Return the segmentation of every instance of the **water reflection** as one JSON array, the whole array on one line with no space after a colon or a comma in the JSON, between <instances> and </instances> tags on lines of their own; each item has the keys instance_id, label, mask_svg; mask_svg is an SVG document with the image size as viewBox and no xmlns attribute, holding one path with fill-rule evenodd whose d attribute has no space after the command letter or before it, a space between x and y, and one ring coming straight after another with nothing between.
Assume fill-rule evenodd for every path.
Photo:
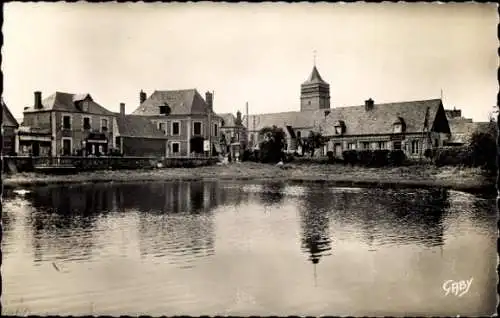
<instances>
[{"instance_id":1,"label":"water reflection","mask_svg":"<svg viewBox=\"0 0 500 318\"><path fill-rule=\"evenodd\" d=\"M300 221L302 232L301 244L303 251L309 254L309 260L314 264L318 264L322 256L332 255L328 252L332 250L329 227L330 219L328 212L328 206L325 204L328 200L322 187L318 189L308 189L305 194L302 203L299 207Z\"/></svg>"},{"instance_id":2,"label":"water reflection","mask_svg":"<svg viewBox=\"0 0 500 318\"><path fill-rule=\"evenodd\" d=\"M328 198L323 198L324 205L340 228L347 229L351 228L362 239L370 246L393 244L422 244L429 247L443 245L443 213L449 206L447 190L433 190L403 191L374 189L365 192L330 192Z\"/></svg>"},{"instance_id":3,"label":"water reflection","mask_svg":"<svg viewBox=\"0 0 500 318\"><path fill-rule=\"evenodd\" d=\"M485 306L497 302L483 295L494 290L495 267L490 265L496 258L496 230L494 200L447 191L427 190L342 189L325 186L288 186L278 182L258 185L209 182L172 182L133 184L97 184L82 186L38 188L26 196L7 195L2 218L5 234L2 245L7 247L4 268L6 293L3 302L12 308L23 300L32 314L59 313L65 310L69 315L89 314L89 302L94 305L92 314L116 314L128 305L142 312L154 308L149 314L167 314L190 311L192 315L219 314L232 306L235 290L241 289L253 297L238 304L250 314L258 303L262 310L256 314L273 313L284 316L299 311L305 315L320 315L326 312L361 315L377 313L395 313L402 308L417 313L420 307L442 316L444 303L449 313L477 308L466 313L486 312ZM443 299L438 285L444 279L459 278L463 275L474 275L474 291L458 305L450 298ZM320 286L311 284L311 271L323 268ZM52 262L71 275L61 275L47 262ZM443 256L436 253L436 245L444 250ZM377 286L377 294L369 293L372 286ZM268 276L256 280L261 272Z\"/></svg>"},{"instance_id":4,"label":"water reflection","mask_svg":"<svg viewBox=\"0 0 500 318\"><path fill-rule=\"evenodd\" d=\"M265 205L265 206L269 206L278 205L282 203L285 197L284 190L286 186L283 182L270 182L262 185L260 192L261 203Z\"/></svg>"}]
</instances>

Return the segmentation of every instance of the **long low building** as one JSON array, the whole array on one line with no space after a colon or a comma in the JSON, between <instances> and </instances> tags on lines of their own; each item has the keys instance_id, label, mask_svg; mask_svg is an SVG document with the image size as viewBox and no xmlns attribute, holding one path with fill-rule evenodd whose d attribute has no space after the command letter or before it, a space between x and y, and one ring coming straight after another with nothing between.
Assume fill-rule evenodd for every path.
<instances>
[{"instance_id":1,"label":"long low building","mask_svg":"<svg viewBox=\"0 0 500 318\"><path fill-rule=\"evenodd\" d=\"M249 144L255 148L262 140L258 133L262 128L276 126L282 128L287 136L286 149L293 151L297 149L297 141L308 137L310 131L318 132L328 139L327 143L319 153L324 156L328 151L332 151L336 156L340 156L344 150L363 149L401 149L410 157L418 157L423 156L426 149L444 146L450 139L451 133L443 104L441 99L435 99L376 104L371 98L365 101L364 105L330 108L330 102L329 85L322 79L315 65L307 81L301 85L301 110L297 111L251 115L244 119L242 123L248 123Z\"/></svg>"}]
</instances>

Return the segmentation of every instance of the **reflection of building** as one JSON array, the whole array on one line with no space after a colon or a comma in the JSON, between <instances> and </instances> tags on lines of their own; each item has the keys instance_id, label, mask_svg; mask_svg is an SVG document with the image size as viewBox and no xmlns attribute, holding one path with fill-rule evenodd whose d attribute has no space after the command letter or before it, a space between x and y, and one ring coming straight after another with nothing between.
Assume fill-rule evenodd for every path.
<instances>
[{"instance_id":1,"label":"reflection of building","mask_svg":"<svg viewBox=\"0 0 500 318\"><path fill-rule=\"evenodd\" d=\"M3 141L2 154L5 155L13 155L18 151L16 150L17 144L17 140L16 135L19 124L10 111L2 98L1 102L2 110L1 130L2 128L2 143Z\"/></svg>"},{"instance_id":2,"label":"reflection of building","mask_svg":"<svg viewBox=\"0 0 500 318\"><path fill-rule=\"evenodd\" d=\"M74 94L57 92L42 100L42 92L34 92L34 106L25 108L23 124L25 130L20 137L21 144L29 147L24 150L30 151L32 155L37 156L46 151L48 144L48 140L50 136L50 156L79 154L86 155L94 155L107 154L114 146L114 139L113 122L114 114L95 102L89 94Z\"/></svg>"},{"instance_id":3,"label":"reflection of building","mask_svg":"<svg viewBox=\"0 0 500 318\"><path fill-rule=\"evenodd\" d=\"M332 249L331 244L331 239L329 231L329 211L324 208L323 202L326 202L330 199L325 194L313 189L309 189L301 204L300 209L302 236L302 249L309 254L309 260L314 264L318 264L322 256L329 255L328 252Z\"/></svg>"},{"instance_id":4,"label":"reflection of building","mask_svg":"<svg viewBox=\"0 0 500 318\"><path fill-rule=\"evenodd\" d=\"M362 106L338 107L330 108L329 85L321 77L315 65L310 76L301 86L301 107L299 111L253 115L243 121L247 122L251 140L260 142L258 133L262 128L276 126L282 128L287 134L287 142L288 150L293 151L297 144L293 139L299 140L308 137L310 131L319 132L329 140L320 153L331 151L337 156L341 156L344 150L359 149L400 149L406 152L407 156L422 156L425 149L442 146L450 137L450 130L441 99L376 104L370 97Z\"/></svg>"},{"instance_id":5,"label":"reflection of building","mask_svg":"<svg viewBox=\"0 0 500 318\"><path fill-rule=\"evenodd\" d=\"M169 142L167 153L169 157L190 156L192 153L197 154L206 154L210 150L205 148L205 141L210 141L213 147L212 151L219 152L221 147L218 142L221 124L221 120L213 111L213 94L209 92L206 93L206 100L202 98L196 89L188 89L184 90L178 90L156 91L148 98L142 90L140 93L140 106L131 114L135 115L146 116L163 131L168 138Z\"/></svg>"}]
</instances>

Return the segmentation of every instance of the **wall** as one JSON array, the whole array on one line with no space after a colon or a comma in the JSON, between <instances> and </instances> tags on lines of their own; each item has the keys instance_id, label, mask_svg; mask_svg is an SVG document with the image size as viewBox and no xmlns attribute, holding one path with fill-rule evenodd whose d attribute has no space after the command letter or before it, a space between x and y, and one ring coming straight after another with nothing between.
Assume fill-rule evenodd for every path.
<instances>
[{"instance_id":1,"label":"wall","mask_svg":"<svg viewBox=\"0 0 500 318\"><path fill-rule=\"evenodd\" d=\"M187 156L189 152L191 150L188 142L190 138L194 137L194 122L202 122L202 132L201 136L206 140L209 138L208 121L208 116L204 115L178 116L173 115L169 116L151 116L151 120L158 128L160 123L164 123L166 130L165 134L168 137L169 143L174 142L180 142L180 153L175 156ZM211 138L213 142L217 141L219 137L221 129L221 119L215 116L212 116L211 123L212 128L210 130L211 134ZM180 135L172 135L172 122L180 122ZM218 131L217 136L215 135L214 124L218 124Z\"/></svg>"},{"instance_id":2,"label":"wall","mask_svg":"<svg viewBox=\"0 0 500 318\"><path fill-rule=\"evenodd\" d=\"M16 137L15 133L15 129L14 127L10 127L4 126L3 128L2 126L3 134L3 143L2 154L5 155L14 155L15 149L15 141Z\"/></svg>"},{"instance_id":3,"label":"wall","mask_svg":"<svg viewBox=\"0 0 500 318\"><path fill-rule=\"evenodd\" d=\"M55 123L56 141L55 145L56 147L56 154L59 155L62 153L62 137L68 137L72 138L72 147L74 150L82 148L82 141L86 139L90 131L100 132L101 124L101 119L108 119L108 131L104 133L108 141L108 149L114 148L114 124L113 126L114 116L104 115L100 115L85 113L57 112L55 114L56 125ZM71 130L63 130L63 116L70 115L71 117ZM83 117L91 117L91 130L83 130Z\"/></svg>"},{"instance_id":4,"label":"wall","mask_svg":"<svg viewBox=\"0 0 500 318\"><path fill-rule=\"evenodd\" d=\"M119 139L123 139L123 152L124 156L150 157L165 157L166 151L166 140L164 139L134 138L136 137L119 137Z\"/></svg>"},{"instance_id":5,"label":"wall","mask_svg":"<svg viewBox=\"0 0 500 318\"><path fill-rule=\"evenodd\" d=\"M47 129L47 130L51 128L50 112L45 111L43 112L32 112L24 113L23 124L23 126L27 126L37 128L43 129Z\"/></svg>"}]
</instances>

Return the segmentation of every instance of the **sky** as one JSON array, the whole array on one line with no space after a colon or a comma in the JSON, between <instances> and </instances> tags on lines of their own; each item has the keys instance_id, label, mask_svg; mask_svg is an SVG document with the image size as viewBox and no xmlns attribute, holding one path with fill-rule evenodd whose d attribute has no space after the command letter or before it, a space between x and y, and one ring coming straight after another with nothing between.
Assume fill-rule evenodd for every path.
<instances>
[{"instance_id":1,"label":"sky","mask_svg":"<svg viewBox=\"0 0 500 318\"><path fill-rule=\"evenodd\" d=\"M124 102L128 114L137 108L141 88L149 95L154 91L196 88L203 97L206 91L214 91L214 110L219 113L244 111L248 101L250 114L300 110L300 85L311 74L316 50L316 64L323 79L330 83L331 107L360 105L370 97L377 103L439 98L442 93L445 109L460 108L464 116L479 121L484 121L495 104L498 90L497 71L498 64L496 31L498 20L496 4L463 3L442 4L434 3L350 3L245 3L89 3L4 3L2 70L4 77L3 98L16 118L22 118L23 107L33 106L33 92L39 90L45 98L56 91L75 93L90 93L96 102L113 111L119 111L119 103Z\"/></svg>"}]
</instances>

